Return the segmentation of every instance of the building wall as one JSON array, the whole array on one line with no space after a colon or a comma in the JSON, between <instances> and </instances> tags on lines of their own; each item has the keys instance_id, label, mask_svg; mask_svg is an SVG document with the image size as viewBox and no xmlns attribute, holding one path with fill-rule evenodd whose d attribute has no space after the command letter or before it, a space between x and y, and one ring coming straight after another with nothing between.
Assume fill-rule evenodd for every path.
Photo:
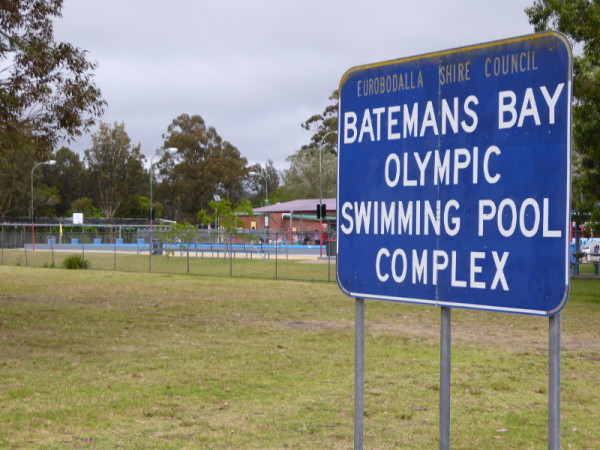
<instances>
[{"instance_id":1,"label":"building wall","mask_svg":"<svg viewBox=\"0 0 600 450\"><path fill-rule=\"evenodd\" d=\"M279 232L289 232L290 228L298 232L314 232L319 229L319 220L312 220L293 218L290 226L290 220L288 217L282 218L282 213L270 213L268 220L268 226L266 226L266 216L243 216L239 218L244 222L243 229L250 229L254 228L258 230L267 228ZM324 222L324 231L328 231L331 228L330 223L334 223L334 221Z\"/></svg>"}]
</instances>

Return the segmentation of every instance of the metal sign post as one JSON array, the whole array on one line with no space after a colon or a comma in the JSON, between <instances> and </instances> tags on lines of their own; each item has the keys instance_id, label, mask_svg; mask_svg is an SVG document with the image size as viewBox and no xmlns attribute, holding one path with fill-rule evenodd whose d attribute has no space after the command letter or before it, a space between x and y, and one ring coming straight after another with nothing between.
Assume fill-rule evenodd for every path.
<instances>
[{"instance_id":1,"label":"metal sign post","mask_svg":"<svg viewBox=\"0 0 600 450\"><path fill-rule=\"evenodd\" d=\"M445 307L441 307L440 356L440 410L439 415L440 419L439 428L439 448L443 450L450 450L450 411L451 359L451 308Z\"/></svg>"},{"instance_id":2,"label":"metal sign post","mask_svg":"<svg viewBox=\"0 0 600 450\"><path fill-rule=\"evenodd\" d=\"M548 428L549 432L548 436L549 450L560 450L560 360L561 326L561 314L559 313L549 318L549 397Z\"/></svg>"},{"instance_id":3,"label":"metal sign post","mask_svg":"<svg viewBox=\"0 0 600 450\"><path fill-rule=\"evenodd\" d=\"M556 316L567 302L569 290L569 251L571 142L572 52L566 37L556 32L546 32L510 39L357 67L349 70L341 79L338 128L337 279L342 291L352 297L434 305L442 308L442 334L440 418L440 445L449 444L450 309L456 307L544 316ZM552 350L550 370L559 370ZM551 408L558 404L555 396Z\"/></svg>"},{"instance_id":4,"label":"metal sign post","mask_svg":"<svg viewBox=\"0 0 600 450\"><path fill-rule=\"evenodd\" d=\"M354 416L354 450L360 450L363 448L364 418L364 331L365 303L363 298L357 298L355 301L355 377Z\"/></svg>"}]
</instances>

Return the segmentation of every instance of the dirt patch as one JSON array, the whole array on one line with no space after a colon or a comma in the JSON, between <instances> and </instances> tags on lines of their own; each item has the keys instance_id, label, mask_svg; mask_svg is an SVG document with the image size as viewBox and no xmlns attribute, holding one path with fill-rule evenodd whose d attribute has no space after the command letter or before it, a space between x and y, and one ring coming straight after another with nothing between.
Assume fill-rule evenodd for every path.
<instances>
[{"instance_id":1,"label":"dirt patch","mask_svg":"<svg viewBox=\"0 0 600 450\"><path fill-rule=\"evenodd\" d=\"M353 327L353 324L346 323L342 322L324 321L288 321L283 324L288 327L295 328L312 330L329 328L327 329L335 329L348 328Z\"/></svg>"},{"instance_id":2,"label":"dirt patch","mask_svg":"<svg viewBox=\"0 0 600 450\"><path fill-rule=\"evenodd\" d=\"M510 316L497 323L488 323L482 327L480 322L472 323L452 323L452 344L465 344L486 347L503 347L509 353L532 352L546 352L548 348L548 318L535 318L532 326L523 326L531 324L519 323L515 325L509 323ZM367 321L365 325L365 334L373 336L394 335L416 339L434 344L440 342L440 322L429 321L427 317L405 315L394 321ZM575 352L580 353L588 359L600 361L600 338L597 334L592 332L583 334L573 335L563 330L561 338L561 347L564 352ZM287 327L310 330L326 329L354 329L354 322L321 321L287 321L282 324Z\"/></svg>"}]
</instances>

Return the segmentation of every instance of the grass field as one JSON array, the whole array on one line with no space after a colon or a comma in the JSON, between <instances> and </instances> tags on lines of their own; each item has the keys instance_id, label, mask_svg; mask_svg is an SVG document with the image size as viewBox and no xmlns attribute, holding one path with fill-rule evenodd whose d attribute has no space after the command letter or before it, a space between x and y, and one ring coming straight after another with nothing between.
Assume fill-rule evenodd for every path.
<instances>
[{"instance_id":1,"label":"grass field","mask_svg":"<svg viewBox=\"0 0 600 450\"><path fill-rule=\"evenodd\" d=\"M0 265L35 267L62 267L63 260L71 255L79 255L87 261L92 270L110 270L134 272L149 272L151 267L152 273L188 274L210 276L297 280L308 281L326 281L335 282L335 261L324 259L319 261L319 268L314 267L315 259L286 258L285 254L281 254L276 258L274 254L268 255L268 259L263 259L257 254L239 254L233 258L225 257L221 254L208 252L203 254L191 252L189 258L185 252L174 252L169 254L152 256L151 263L148 253L138 255L134 252L115 253L111 252L82 252L46 251L26 252L22 249L4 249L1 256Z\"/></svg>"},{"instance_id":2,"label":"grass field","mask_svg":"<svg viewBox=\"0 0 600 450\"><path fill-rule=\"evenodd\" d=\"M0 266L0 446L22 448L352 448L353 433L354 301L341 294L335 283L323 283L146 273ZM451 448L547 448L547 318L454 309L453 316ZM367 300L366 305L365 448L436 448L438 444L439 362L439 308ZM563 313L562 378L562 448L600 448L600 280L578 279L572 281L571 297Z\"/></svg>"}]
</instances>

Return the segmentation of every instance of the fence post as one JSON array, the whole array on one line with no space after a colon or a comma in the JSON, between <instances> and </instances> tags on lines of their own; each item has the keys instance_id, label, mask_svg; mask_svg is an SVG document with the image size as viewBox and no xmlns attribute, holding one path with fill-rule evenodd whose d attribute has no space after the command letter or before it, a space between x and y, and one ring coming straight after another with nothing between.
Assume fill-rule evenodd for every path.
<instances>
[{"instance_id":1,"label":"fence post","mask_svg":"<svg viewBox=\"0 0 600 450\"><path fill-rule=\"evenodd\" d=\"M149 272L152 272L152 263L153 243L153 230L151 226L149 234Z\"/></svg>"},{"instance_id":2,"label":"fence post","mask_svg":"<svg viewBox=\"0 0 600 450\"><path fill-rule=\"evenodd\" d=\"M230 260L230 277L234 276L233 275L233 271L232 269L233 263L232 265L233 257L233 251L232 253L233 247L232 248L233 242L233 232L230 232L229 240Z\"/></svg>"},{"instance_id":3,"label":"fence post","mask_svg":"<svg viewBox=\"0 0 600 450\"><path fill-rule=\"evenodd\" d=\"M329 231L328 230L327 250L328 273L328 277L327 281L330 282L331 280L330 274L331 262L331 257L332 251L331 247L332 239L331 241L332 235L333 234Z\"/></svg>"},{"instance_id":4,"label":"fence post","mask_svg":"<svg viewBox=\"0 0 600 450\"><path fill-rule=\"evenodd\" d=\"M190 272L190 249L189 251L190 243L190 234L188 231L187 236L187 243L186 247L187 253L187 273L189 276Z\"/></svg>"},{"instance_id":5,"label":"fence post","mask_svg":"<svg viewBox=\"0 0 600 450\"><path fill-rule=\"evenodd\" d=\"M277 244L278 240L278 234L276 231L275 236L275 279L278 280L278 248Z\"/></svg>"},{"instance_id":6,"label":"fence post","mask_svg":"<svg viewBox=\"0 0 600 450\"><path fill-rule=\"evenodd\" d=\"M26 242L27 241L23 240L25 256L26 266L28 266L28 255L26 247Z\"/></svg>"}]
</instances>

